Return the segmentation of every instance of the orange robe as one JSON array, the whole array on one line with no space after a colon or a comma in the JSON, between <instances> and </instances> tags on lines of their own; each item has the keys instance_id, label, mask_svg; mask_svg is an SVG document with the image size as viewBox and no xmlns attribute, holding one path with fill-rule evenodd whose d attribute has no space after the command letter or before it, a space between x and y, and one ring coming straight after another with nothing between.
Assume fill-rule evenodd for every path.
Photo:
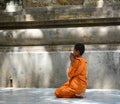
<instances>
[{"instance_id":1,"label":"orange robe","mask_svg":"<svg viewBox=\"0 0 120 104\"><path fill-rule=\"evenodd\" d=\"M55 90L55 93L56 97L61 98L74 98L76 94L78 94L85 93L87 86L87 76L86 78L87 70L87 62L84 58L80 57L75 59L74 60L71 64L68 71L68 77L69 77L67 82L65 83L60 87Z\"/></svg>"}]
</instances>

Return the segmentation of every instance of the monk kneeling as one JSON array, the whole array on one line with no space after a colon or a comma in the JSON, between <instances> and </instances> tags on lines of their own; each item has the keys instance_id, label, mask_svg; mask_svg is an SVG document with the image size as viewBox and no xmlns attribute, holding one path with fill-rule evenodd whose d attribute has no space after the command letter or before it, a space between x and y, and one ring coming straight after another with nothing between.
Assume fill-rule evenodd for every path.
<instances>
[{"instance_id":1,"label":"monk kneeling","mask_svg":"<svg viewBox=\"0 0 120 104\"><path fill-rule=\"evenodd\" d=\"M87 62L82 56L85 50L85 48L84 44L80 43L79 43L75 45L74 48L73 53L70 54L70 58L71 64L68 70L68 77L69 77L67 82L66 82L60 87L55 90L55 93L56 97L61 98L77 98L75 97L83 98L87 87L87 75L86 77L87 69Z\"/></svg>"}]
</instances>

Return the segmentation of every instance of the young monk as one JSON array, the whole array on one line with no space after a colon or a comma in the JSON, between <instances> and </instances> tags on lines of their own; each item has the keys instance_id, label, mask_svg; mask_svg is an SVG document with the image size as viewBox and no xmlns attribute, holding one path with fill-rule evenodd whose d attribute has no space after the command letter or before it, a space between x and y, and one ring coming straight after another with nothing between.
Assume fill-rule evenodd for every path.
<instances>
[{"instance_id":1,"label":"young monk","mask_svg":"<svg viewBox=\"0 0 120 104\"><path fill-rule=\"evenodd\" d=\"M86 75L87 71L87 62L82 56L85 50L85 48L84 44L80 43L76 43L78 44L75 44L74 48L73 53L70 54L70 58L71 64L68 71L68 77L69 77L67 82L66 82L60 87L55 90L55 93L56 97L61 98L83 98L87 87L87 79Z\"/></svg>"}]
</instances>

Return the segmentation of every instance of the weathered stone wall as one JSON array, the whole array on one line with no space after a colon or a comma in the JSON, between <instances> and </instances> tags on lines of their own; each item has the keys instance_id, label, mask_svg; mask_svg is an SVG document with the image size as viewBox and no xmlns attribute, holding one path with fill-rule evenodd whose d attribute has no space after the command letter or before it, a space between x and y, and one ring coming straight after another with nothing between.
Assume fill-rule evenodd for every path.
<instances>
[{"instance_id":1,"label":"weathered stone wall","mask_svg":"<svg viewBox=\"0 0 120 104\"><path fill-rule=\"evenodd\" d=\"M0 57L1 58L0 63L1 67L0 68L0 86L3 87L9 87L10 85L10 79L14 80L13 81L13 87L57 87L59 86L67 80L67 75L66 73L70 63L69 59L69 55L71 51L64 51L59 49L59 51L46 51L46 49L44 46L38 47L12 47L10 48L6 47L1 50ZM103 51L97 50L87 50L84 55L88 62L88 88L108 88L119 89L120 83L120 76L119 78L120 72L120 46L119 49L113 50L101 50ZM65 47L69 49L69 46ZM5 52L7 48L8 52ZM61 46L62 48L65 46ZM94 47L93 44L92 47ZM51 48L53 48L52 45Z\"/></svg>"},{"instance_id":2,"label":"weathered stone wall","mask_svg":"<svg viewBox=\"0 0 120 104\"><path fill-rule=\"evenodd\" d=\"M72 5L60 6L49 6L41 8L35 7L34 6L31 8L26 6L28 4L24 5L24 10L23 8L19 9L15 7L16 5L13 3L8 4L5 10L1 11L0 12L0 20L1 22L5 21L34 21L56 19L67 19L80 18L101 17L118 17L120 16L119 11L120 13L120 1L114 0L95 0L85 0L84 3L84 5L78 5L70 6ZM43 2L40 0L33 0L36 4L40 4L38 3L35 2ZM31 2L31 0L30 1L26 1L27 3ZM100 5L98 6L94 6L94 4L96 5ZM46 3L46 0L43 1ZM73 1L75 2L77 0ZM23 2L25 2L24 0ZM18 7L18 5L16 6ZM34 2L33 3L34 5ZM26 7L28 8L25 8Z\"/></svg>"},{"instance_id":3,"label":"weathered stone wall","mask_svg":"<svg viewBox=\"0 0 120 104\"><path fill-rule=\"evenodd\" d=\"M87 27L69 28L62 28L44 29L37 29L13 30L1 30L0 33L0 45L3 46L19 46L30 45L28 46L35 45L33 46L38 45L68 45L73 44L77 42L84 42L86 44L119 44L120 42L120 27L118 26L108 26L104 27Z\"/></svg>"},{"instance_id":4,"label":"weathered stone wall","mask_svg":"<svg viewBox=\"0 0 120 104\"><path fill-rule=\"evenodd\" d=\"M105 5L108 5L119 4L120 2L119 0L23 0L23 6L28 8L32 7L36 8L34 7L39 7L52 6L67 5L81 5L86 6L89 7L87 6L92 7L101 7Z\"/></svg>"},{"instance_id":5,"label":"weathered stone wall","mask_svg":"<svg viewBox=\"0 0 120 104\"><path fill-rule=\"evenodd\" d=\"M68 5L81 5L89 7L102 7L106 5L112 5L114 4L119 5L120 3L120 1L118 0L16 0L18 1L9 0L11 1L7 0L9 1L5 0L0 0L0 9L4 9L8 6L12 6L11 3L15 5L17 9L18 6L21 6L25 8L33 8L40 7L53 6Z\"/></svg>"},{"instance_id":6,"label":"weathered stone wall","mask_svg":"<svg viewBox=\"0 0 120 104\"><path fill-rule=\"evenodd\" d=\"M120 48L120 26L103 26L99 27L93 27L61 28L45 29L30 29L4 30L0 30L0 87L10 87L10 79L14 80L13 81L13 87L58 87L67 80L67 76L66 72L69 65L69 55L73 48L73 45L77 42L81 42L85 43L86 49L84 56L88 62L88 88L115 88L120 89ZM62 19L88 18L107 17L118 17L120 16L119 12L120 8L113 6L109 5L103 8L90 8L78 6L74 6L70 8L70 6L51 8L53 7L41 8L31 8L16 12L1 12L0 19L1 22L20 21L43 21L49 19L49 20Z\"/></svg>"},{"instance_id":7,"label":"weathered stone wall","mask_svg":"<svg viewBox=\"0 0 120 104\"><path fill-rule=\"evenodd\" d=\"M87 59L88 63L88 88L115 88L119 89L120 83L120 76L119 78L120 72L120 33L120 26L116 26L108 27L110 26L106 27L96 27L76 28L72 28L48 29L16 30L9 30L5 31L1 30L1 40L0 59L0 86L2 87L6 87L10 86L10 78L12 78L13 82L13 87L57 87L59 86L67 80L67 76L66 72L70 62L69 59L69 55L73 48L73 45L77 42L81 42L85 43L86 49L84 56ZM29 44L31 46L23 46ZM16 46L15 45L21 45L19 46L14 47Z\"/></svg>"}]
</instances>

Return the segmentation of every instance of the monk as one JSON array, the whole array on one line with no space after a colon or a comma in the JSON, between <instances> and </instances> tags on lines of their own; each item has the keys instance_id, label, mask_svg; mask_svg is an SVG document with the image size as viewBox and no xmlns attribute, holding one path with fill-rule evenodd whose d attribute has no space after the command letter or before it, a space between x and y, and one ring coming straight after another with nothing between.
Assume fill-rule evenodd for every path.
<instances>
[{"instance_id":1,"label":"monk","mask_svg":"<svg viewBox=\"0 0 120 104\"><path fill-rule=\"evenodd\" d=\"M68 70L68 81L66 82L60 87L55 90L55 93L56 97L61 98L83 98L87 87L87 62L82 56L85 50L85 47L83 43L79 43L75 44L74 48L73 53L70 54L70 58L71 64Z\"/></svg>"}]
</instances>

